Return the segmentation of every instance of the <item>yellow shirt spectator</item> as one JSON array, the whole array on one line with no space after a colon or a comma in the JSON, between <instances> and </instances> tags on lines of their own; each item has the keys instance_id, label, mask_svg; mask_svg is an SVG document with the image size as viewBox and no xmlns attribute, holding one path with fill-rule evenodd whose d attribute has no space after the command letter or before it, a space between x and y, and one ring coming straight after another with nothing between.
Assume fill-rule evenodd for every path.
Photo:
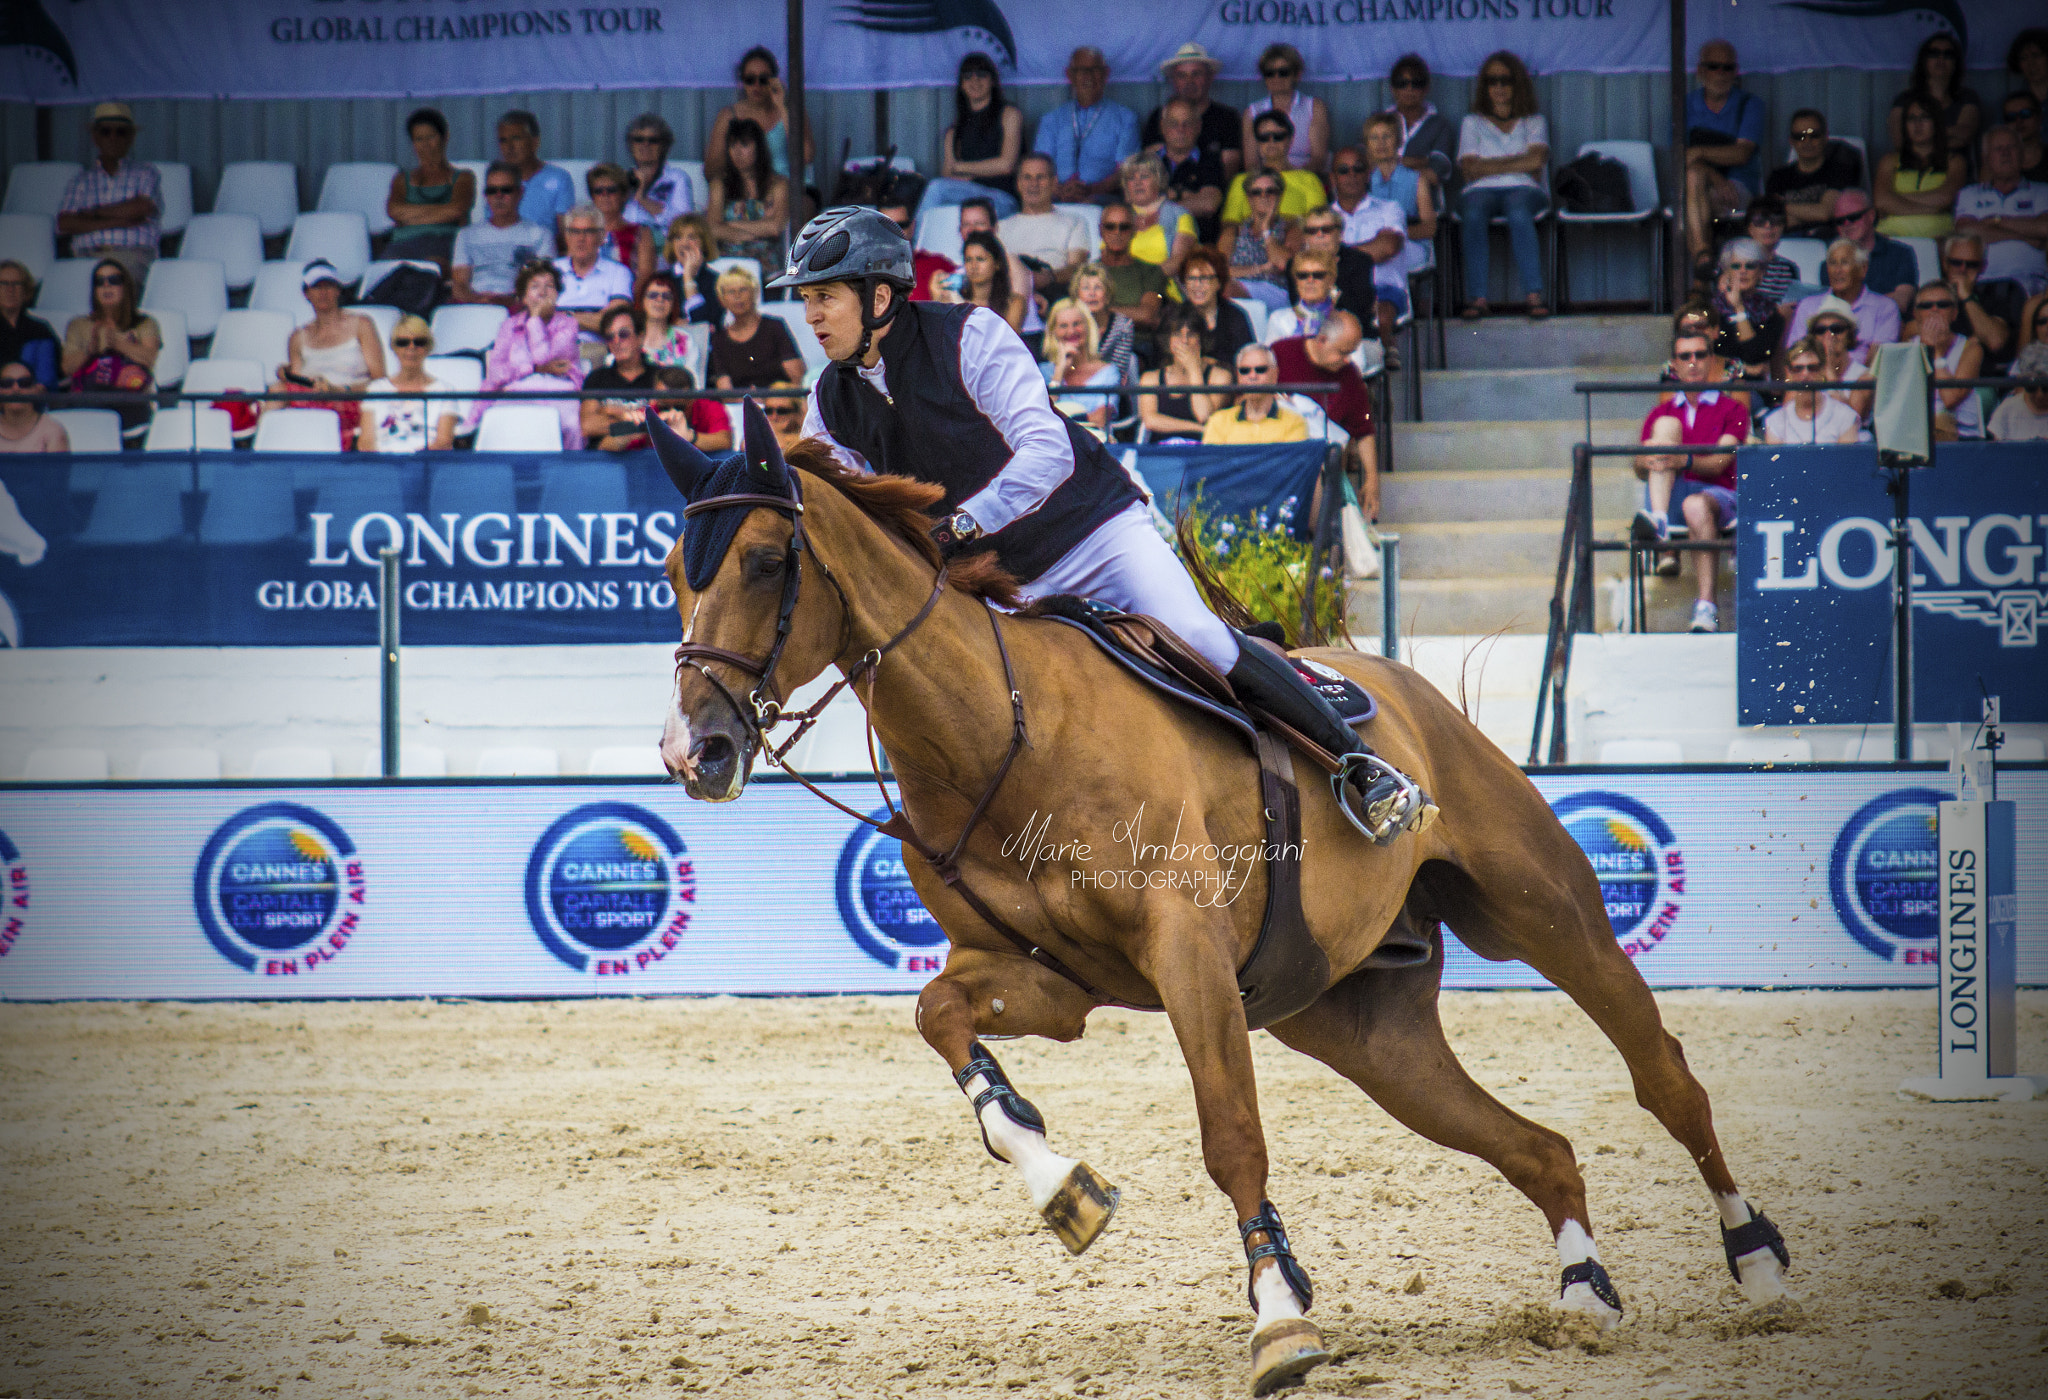
<instances>
[{"instance_id":1,"label":"yellow shirt spectator","mask_svg":"<svg viewBox=\"0 0 2048 1400\"><path fill-rule=\"evenodd\" d=\"M1202 441L1206 445L1244 445L1304 441L1309 438L1308 425L1302 416L1278 404L1263 418L1248 421L1243 415L1243 404L1211 414L1204 426Z\"/></svg>"},{"instance_id":2,"label":"yellow shirt spectator","mask_svg":"<svg viewBox=\"0 0 2048 1400\"><path fill-rule=\"evenodd\" d=\"M1281 173L1283 188L1279 212L1283 217L1298 218L1328 202L1324 187L1319 177L1312 170L1290 169ZM1220 222L1227 224L1241 224L1249 217L1250 207L1244 188L1247 176L1239 173L1232 181L1220 213Z\"/></svg>"}]
</instances>

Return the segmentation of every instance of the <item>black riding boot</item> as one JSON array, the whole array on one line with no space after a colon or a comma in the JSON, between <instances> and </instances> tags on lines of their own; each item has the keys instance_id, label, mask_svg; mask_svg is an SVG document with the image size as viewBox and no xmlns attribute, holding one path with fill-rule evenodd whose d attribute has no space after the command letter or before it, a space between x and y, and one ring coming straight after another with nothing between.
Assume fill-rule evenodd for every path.
<instances>
[{"instance_id":1,"label":"black riding boot","mask_svg":"<svg viewBox=\"0 0 2048 1400\"><path fill-rule=\"evenodd\" d=\"M1361 831L1379 844L1386 844L1406 830L1422 828L1434 815L1434 809L1417 786L1375 755L1321 694L1286 660L1253 639L1240 633L1240 657L1226 677L1240 698L1278 718L1347 763L1334 782L1341 805Z\"/></svg>"}]
</instances>

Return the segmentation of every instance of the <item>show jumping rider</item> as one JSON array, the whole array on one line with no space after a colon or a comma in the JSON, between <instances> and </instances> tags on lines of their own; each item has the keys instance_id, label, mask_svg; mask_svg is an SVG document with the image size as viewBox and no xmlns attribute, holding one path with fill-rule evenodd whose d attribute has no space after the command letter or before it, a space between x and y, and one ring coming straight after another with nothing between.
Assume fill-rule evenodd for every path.
<instances>
[{"instance_id":1,"label":"show jumping rider","mask_svg":"<svg viewBox=\"0 0 2048 1400\"><path fill-rule=\"evenodd\" d=\"M897 225L872 208L843 207L824 211L803 229L773 287L794 287L803 298L807 323L833 361L811 391L803 434L821 439L848 467L910 476L945 487L944 518L932 534L947 553L992 549L1030 599L1070 593L1157 618L1225 675L1237 693L1343 759L1347 815L1376 841L1386 843L1419 822L1427 801L1415 785L1373 754L1330 705L1280 655L1226 627L1209 609L1171 547L1158 535L1137 485L1097 440L1051 407L1041 372L1024 344L996 312L967 304L911 303L912 247Z\"/></svg>"}]
</instances>

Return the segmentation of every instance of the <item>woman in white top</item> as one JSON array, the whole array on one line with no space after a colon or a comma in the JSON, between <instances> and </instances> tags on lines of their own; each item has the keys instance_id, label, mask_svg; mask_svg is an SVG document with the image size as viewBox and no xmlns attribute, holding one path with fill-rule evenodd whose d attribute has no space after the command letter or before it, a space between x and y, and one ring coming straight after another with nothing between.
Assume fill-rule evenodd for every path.
<instances>
[{"instance_id":1,"label":"woman in white top","mask_svg":"<svg viewBox=\"0 0 2048 1400\"><path fill-rule=\"evenodd\" d=\"M456 401L450 399L372 400L365 403L357 446L359 451L409 455L428 450L452 450L458 418ZM367 392L372 394L403 392L443 393L449 386L425 372L424 363L433 350L433 336L428 322L417 315L405 316L394 329L390 343L399 367L393 375L370 382Z\"/></svg>"},{"instance_id":2,"label":"woman in white top","mask_svg":"<svg viewBox=\"0 0 2048 1400\"><path fill-rule=\"evenodd\" d=\"M359 391L385 374L385 361L376 326L369 317L342 309L343 285L334 266L316 258L302 272L302 295L315 309L315 319L291 332L287 345L288 358L271 390L284 393L295 387L309 389L322 394ZM357 435L362 415L360 402L283 402L270 400L264 411L280 407L316 407L336 412L344 450Z\"/></svg>"},{"instance_id":3,"label":"woman in white top","mask_svg":"<svg viewBox=\"0 0 2048 1400\"><path fill-rule=\"evenodd\" d=\"M1976 337L1956 334L1954 323L1960 307L1953 289L1946 282L1930 281L1917 290L1913 306L1916 329L1914 337L1925 347L1931 363L1931 378L1937 383L1933 432L1938 441L1981 439L1984 435L1981 408L1975 388L1940 388L1941 381L1976 378L1981 370L1983 349Z\"/></svg>"},{"instance_id":4,"label":"woman in white top","mask_svg":"<svg viewBox=\"0 0 2048 1400\"><path fill-rule=\"evenodd\" d=\"M1831 444L1854 443L1859 438L1860 424L1854 409L1828 394L1811 389L1792 390L1782 405L1766 415L1762 426L1766 444ZM1801 338L1788 353L1787 371L1789 379L1820 381L1824 375L1826 355L1814 337Z\"/></svg>"},{"instance_id":5,"label":"woman in white top","mask_svg":"<svg viewBox=\"0 0 2048 1400\"><path fill-rule=\"evenodd\" d=\"M1507 224L1518 283L1532 319L1548 315L1535 217L1549 202L1544 175L1548 156L1547 120L1536 111L1535 87L1525 66L1517 56L1503 49L1486 58L1475 86L1472 109L1462 120L1458 154L1463 186L1460 196L1461 236L1466 285L1472 296L1460 315L1469 320L1488 314L1489 226L1493 217L1503 218Z\"/></svg>"},{"instance_id":6,"label":"woman in white top","mask_svg":"<svg viewBox=\"0 0 2048 1400\"><path fill-rule=\"evenodd\" d=\"M1822 382L1840 382L1872 379L1868 367L1852 358L1850 353L1858 341L1858 328L1846 303L1835 298L1834 307L1824 304L1809 321L1808 336L1820 347L1823 357ZM1823 390L1827 396L1845 404L1858 416L1861 440L1873 440L1869 426L1874 397L1874 383L1872 388Z\"/></svg>"},{"instance_id":7,"label":"woman in white top","mask_svg":"<svg viewBox=\"0 0 2048 1400\"><path fill-rule=\"evenodd\" d=\"M1242 115L1242 141L1245 171L1255 171L1262 168L1253 127L1257 116L1274 110L1288 117L1294 128L1288 153L1290 166L1320 173L1327 169L1330 141L1330 119L1327 104L1297 89L1306 63L1298 49L1288 43L1270 44L1261 55L1259 70L1268 94L1247 106Z\"/></svg>"}]
</instances>

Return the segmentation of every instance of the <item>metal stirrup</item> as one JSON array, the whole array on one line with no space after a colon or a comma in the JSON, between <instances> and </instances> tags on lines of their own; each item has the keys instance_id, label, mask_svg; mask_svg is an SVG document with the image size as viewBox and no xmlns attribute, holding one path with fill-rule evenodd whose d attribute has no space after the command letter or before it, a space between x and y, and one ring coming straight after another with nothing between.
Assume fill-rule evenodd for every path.
<instances>
[{"instance_id":1,"label":"metal stirrup","mask_svg":"<svg viewBox=\"0 0 2048 1400\"><path fill-rule=\"evenodd\" d=\"M1376 755L1368 752L1355 752L1342 755L1343 765L1331 778L1333 794L1340 809L1355 828L1376 844L1387 845L1410 829L1420 830L1433 820L1434 810L1427 796L1413 780ZM1355 812L1344 791L1354 778L1361 797L1382 779L1390 779L1400 788L1396 800L1377 826L1369 825L1372 814Z\"/></svg>"}]
</instances>

